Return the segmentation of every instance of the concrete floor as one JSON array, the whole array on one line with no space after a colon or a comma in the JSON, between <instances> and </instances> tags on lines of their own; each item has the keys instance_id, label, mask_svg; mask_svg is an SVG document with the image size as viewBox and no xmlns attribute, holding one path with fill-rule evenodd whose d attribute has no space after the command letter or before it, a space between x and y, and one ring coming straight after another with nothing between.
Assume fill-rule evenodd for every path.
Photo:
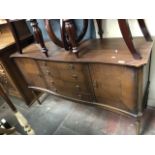
<instances>
[{"instance_id":1,"label":"concrete floor","mask_svg":"<svg viewBox=\"0 0 155 155\"><path fill-rule=\"evenodd\" d=\"M102 135L109 134L107 135L115 134L119 135L134 134L136 133L135 124L134 118L129 118L118 114L107 111L97 107L86 105L76 103L62 99L56 97L51 95L43 95L41 99L42 101L42 105L38 105L37 102L33 104L31 108L29 108L20 100L16 98L11 98L18 110L22 112L23 114L28 120L32 127L35 131L37 135ZM142 134L155 134L155 110L148 108L145 113L143 120L143 125L142 123L143 129ZM18 132L22 134L25 134L22 128L21 128L13 114L6 104L0 100L0 118L6 118L8 122L16 127Z\"/></svg>"}]
</instances>

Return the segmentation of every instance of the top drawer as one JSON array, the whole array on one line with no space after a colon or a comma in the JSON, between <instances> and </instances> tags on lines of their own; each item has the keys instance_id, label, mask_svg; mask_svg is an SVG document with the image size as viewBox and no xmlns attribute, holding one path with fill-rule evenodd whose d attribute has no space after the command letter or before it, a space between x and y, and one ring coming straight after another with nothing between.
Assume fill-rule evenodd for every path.
<instances>
[{"instance_id":1,"label":"top drawer","mask_svg":"<svg viewBox=\"0 0 155 155\"><path fill-rule=\"evenodd\" d=\"M65 81L72 82L80 82L84 83L89 80L87 79L86 79L88 72L87 65L83 64L71 63L52 62L38 61L38 65L39 65L44 75L48 75L49 73L49 75Z\"/></svg>"}]
</instances>

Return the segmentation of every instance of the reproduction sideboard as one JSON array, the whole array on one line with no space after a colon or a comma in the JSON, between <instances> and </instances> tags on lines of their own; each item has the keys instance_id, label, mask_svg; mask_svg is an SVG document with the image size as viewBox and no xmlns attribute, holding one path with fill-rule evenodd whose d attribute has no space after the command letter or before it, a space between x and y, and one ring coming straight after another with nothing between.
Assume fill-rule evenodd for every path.
<instances>
[{"instance_id":1,"label":"reproduction sideboard","mask_svg":"<svg viewBox=\"0 0 155 155\"><path fill-rule=\"evenodd\" d=\"M45 43L48 50L48 57L41 53L38 44L33 44L23 49L23 54L16 53L11 56L13 60L17 65L20 71L27 82L30 89L48 92L54 95L77 102L90 104L91 105L97 105L106 109L130 116L136 117L137 133L140 133L140 125L142 116L147 103L149 83L150 61L153 43L154 41L148 42L142 37L134 37L133 41L135 46L142 58L140 59L134 59L124 41L122 38L96 39L83 41L79 48L80 52L78 57L62 48L55 45L50 41Z\"/></svg>"}]
</instances>

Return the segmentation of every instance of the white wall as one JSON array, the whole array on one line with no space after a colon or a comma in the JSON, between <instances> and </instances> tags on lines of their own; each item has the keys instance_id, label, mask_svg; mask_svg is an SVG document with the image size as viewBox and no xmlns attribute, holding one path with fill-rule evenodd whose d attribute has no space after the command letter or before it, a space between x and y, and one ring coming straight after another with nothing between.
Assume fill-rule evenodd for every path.
<instances>
[{"instance_id":1,"label":"white wall","mask_svg":"<svg viewBox=\"0 0 155 155\"><path fill-rule=\"evenodd\" d=\"M106 38L118 37L122 37L120 30L118 26L118 24L117 20L113 19L108 19L110 20L104 19L103 22L103 27L104 33L103 37ZM155 46L154 44L153 48L151 68L151 75L150 79L151 83L150 86L150 90L148 104L151 106L155 106ZM138 25L138 24L137 20L133 19L131 19L130 18L129 23L131 30L133 36L142 36L142 33ZM149 31L155 40L155 19L146 19L145 21L149 30ZM97 30L96 33L96 34L98 38ZM96 27L96 22L95 25Z\"/></svg>"}]
</instances>

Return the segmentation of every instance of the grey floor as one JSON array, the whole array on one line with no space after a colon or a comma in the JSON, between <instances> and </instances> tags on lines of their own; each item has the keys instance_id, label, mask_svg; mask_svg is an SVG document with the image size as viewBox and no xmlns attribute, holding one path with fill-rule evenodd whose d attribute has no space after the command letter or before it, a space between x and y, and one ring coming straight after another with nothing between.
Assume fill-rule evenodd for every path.
<instances>
[{"instance_id":1,"label":"grey floor","mask_svg":"<svg viewBox=\"0 0 155 155\"><path fill-rule=\"evenodd\" d=\"M131 118L128 118L118 114L107 111L97 107L86 105L76 103L62 99L56 97L51 95L45 95L45 94L41 97L42 105L38 105L36 101L29 109L24 103L24 102L16 98L11 98L14 103L19 111L25 116L35 131L37 135L93 135L116 134L135 134L135 120ZM143 126L142 134L155 134L155 110L149 108L145 113L145 116L143 120ZM25 134L25 133L18 123L12 112L4 102L0 99L0 118L5 118L12 125L14 125L21 134Z\"/></svg>"}]
</instances>

